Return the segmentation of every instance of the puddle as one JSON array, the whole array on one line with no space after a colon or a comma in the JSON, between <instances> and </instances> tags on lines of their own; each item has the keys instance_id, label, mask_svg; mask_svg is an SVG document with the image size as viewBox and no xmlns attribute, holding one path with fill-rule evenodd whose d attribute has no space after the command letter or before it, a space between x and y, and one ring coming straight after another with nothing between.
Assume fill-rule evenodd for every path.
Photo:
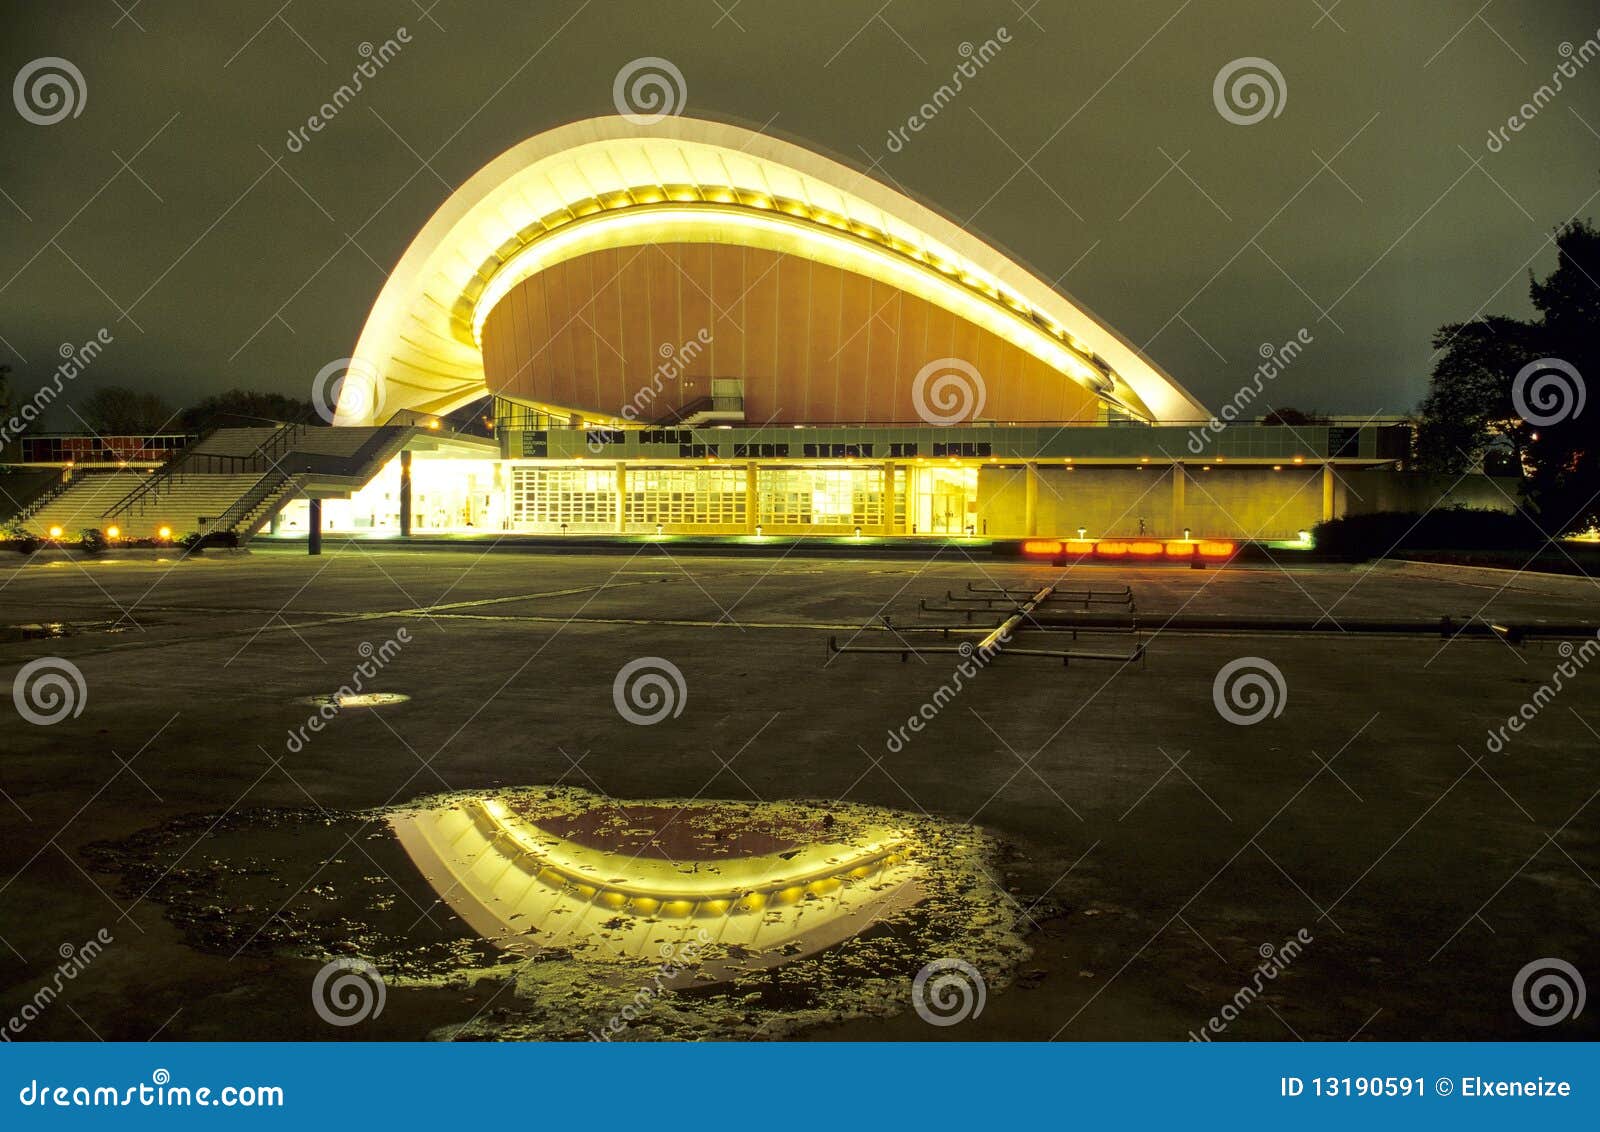
<instances>
[{"instance_id":1,"label":"puddle","mask_svg":"<svg viewBox=\"0 0 1600 1132\"><path fill-rule=\"evenodd\" d=\"M294 702L305 705L321 707L330 706L341 710L353 708L366 708L386 706L407 702L411 699L411 695L398 693L359 693L342 696L336 693L304 697Z\"/></svg>"},{"instance_id":2,"label":"puddle","mask_svg":"<svg viewBox=\"0 0 1600 1132\"><path fill-rule=\"evenodd\" d=\"M108 621L86 622L51 622L29 623L0 626L0 643L7 642L57 639L86 634L100 633L115 634L132 630L136 627L128 620Z\"/></svg>"},{"instance_id":3,"label":"puddle","mask_svg":"<svg viewBox=\"0 0 1600 1132\"><path fill-rule=\"evenodd\" d=\"M122 874L125 891L161 902L190 947L213 953L368 961L381 973L392 1001L409 986L461 990L460 1020L430 1034L433 1038L575 1040L778 1038L810 1025L907 1010L914 976L935 959L960 958L978 967L992 995L1027 956L1015 904L988 879L995 847L977 830L893 810L840 803L610 800L575 788L528 787L426 798L405 807L342 813L276 810L182 819L117 844L93 847L98 867Z\"/></svg>"}]
</instances>

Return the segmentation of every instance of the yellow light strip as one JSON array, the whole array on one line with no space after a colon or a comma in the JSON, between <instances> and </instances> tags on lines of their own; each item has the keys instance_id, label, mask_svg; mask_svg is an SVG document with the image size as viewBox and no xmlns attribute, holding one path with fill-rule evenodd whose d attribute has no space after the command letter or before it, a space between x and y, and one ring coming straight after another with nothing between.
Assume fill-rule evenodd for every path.
<instances>
[{"instance_id":1,"label":"yellow light strip","mask_svg":"<svg viewBox=\"0 0 1600 1132\"><path fill-rule=\"evenodd\" d=\"M785 862L774 855L744 860L761 879L752 884L730 886L725 883L647 885L600 878L574 863L562 860L528 833L528 824L493 799L469 804L469 817L491 840L511 847L507 854L521 871L549 886L616 910L628 906L647 914L692 915L703 910L718 913L760 911L767 903L792 904L810 894L825 895L848 881L862 880L907 859L903 843L870 842L845 861L829 861L825 866L773 876L771 871ZM594 867L613 868L617 856L564 841L551 838L572 849L573 858L590 852L598 858ZM718 861L718 868L725 874L733 862Z\"/></svg>"}]
</instances>

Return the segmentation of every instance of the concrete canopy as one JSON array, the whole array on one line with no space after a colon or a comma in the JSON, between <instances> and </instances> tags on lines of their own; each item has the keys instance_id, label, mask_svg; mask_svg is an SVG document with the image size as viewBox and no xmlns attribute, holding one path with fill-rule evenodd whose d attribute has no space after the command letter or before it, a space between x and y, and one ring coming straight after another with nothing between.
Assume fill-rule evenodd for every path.
<instances>
[{"instance_id":1,"label":"concrete canopy","mask_svg":"<svg viewBox=\"0 0 1600 1132\"><path fill-rule=\"evenodd\" d=\"M774 248L891 282L999 334L1128 415L1154 422L1205 419L1208 410L1122 336L1027 268L923 204L842 163L792 143L730 124L677 116L646 124L620 115L574 122L524 140L483 167L443 202L405 252L368 315L340 393L336 424L371 424L405 411L440 414L487 393L481 342L483 324L496 303L522 281L550 266L601 248L686 240Z\"/></svg>"}]
</instances>

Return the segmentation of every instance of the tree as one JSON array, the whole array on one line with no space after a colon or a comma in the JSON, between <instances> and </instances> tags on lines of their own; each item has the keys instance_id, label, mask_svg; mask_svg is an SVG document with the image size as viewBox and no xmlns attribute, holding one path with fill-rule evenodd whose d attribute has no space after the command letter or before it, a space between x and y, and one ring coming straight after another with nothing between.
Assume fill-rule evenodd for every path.
<instances>
[{"instance_id":1,"label":"tree","mask_svg":"<svg viewBox=\"0 0 1600 1132\"><path fill-rule=\"evenodd\" d=\"M138 435L158 432L171 427L175 415L170 406L158 394L142 392L124 386L108 385L97 389L82 400L76 410L85 425L99 435Z\"/></svg>"},{"instance_id":2,"label":"tree","mask_svg":"<svg viewBox=\"0 0 1600 1132\"><path fill-rule=\"evenodd\" d=\"M1326 415L1313 412L1308 412L1289 407L1271 409L1261 419L1262 425L1309 426L1325 424L1327 420Z\"/></svg>"},{"instance_id":3,"label":"tree","mask_svg":"<svg viewBox=\"0 0 1600 1132\"><path fill-rule=\"evenodd\" d=\"M289 423L325 424L310 400L302 400L277 393L236 389L206 398L181 412L179 419L183 432L201 433L217 427L240 427L278 422Z\"/></svg>"},{"instance_id":4,"label":"tree","mask_svg":"<svg viewBox=\"0 0 1600 1132\"><path fill-rule=\"evenodd\" d=\"M1513 376L1530 360L1540 356L1541 330L1534 324L1496 315L1461 324L1447 324L1434 333L1433 346L1438 353L1428 393L1420 407L1417 438L1419 463L1426 469L1460 475L1476 467L1490 448L1510 449L1513 467L1521 465L1529 434L1512 403Z\"/></svg>"},{"instance_id":5,"label":"tree","mask_svg":"<svg viewBox=\"0 0 1600 1132\"><path fill-rule=\"evenodd\" d=\"M1530 296L1537 317L1529 321L1493 316L1440 328L1433 340L1439 353L1419 415L1418 456L1423 467L1455 473L1471 470L1485 457L1523 471L1530 510L1547 533L1555 535L1591 528L1600 520L1600 407L1588 407L1586 382L1600 378L1600 232L1589 221L1574 221L1556 230L1557 267L1542 280L1530 276Z\"/></svg>"}]
</instances>

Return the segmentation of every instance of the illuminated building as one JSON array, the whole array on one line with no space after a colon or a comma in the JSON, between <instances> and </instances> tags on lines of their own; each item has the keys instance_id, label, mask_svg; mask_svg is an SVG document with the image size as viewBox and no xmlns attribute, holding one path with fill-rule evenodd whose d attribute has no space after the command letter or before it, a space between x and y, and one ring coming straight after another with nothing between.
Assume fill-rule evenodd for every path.
<instances>
[{"instance_id":1,"label":"illuminated building","mask_svg":"<svg viewBox=\"0 0 1600 1132\"><path fill-rule=\"evenodd\" d=\"M320 529L380 537L426 533L1028 538L1294 540L1318 521L1358 510L1505 505L1497 487L1469 478L1444 488L1397 472L1410 451L1407 427L1359 419L1289 427L1254 423L1247 389L1216 418L1140 350L1039 275L928 206L845 164L769 134L680 116L645 125L608 116L572 123L529 138L488 163L445 199L405 251L377 297L339 384L334 423L360 433L341 448L325 428L203 440L183 458L235 473L243 487L195 485L183 516L159 511L186 498L170 467L110 510L88 492L54 501L55 515L100 514L134 536L154 522L226 522L246 534L269 522L274 534L306 535L315 507ZM453 433L441 418L492 396L492 441Z\"/></svg>"}]
</instances>

